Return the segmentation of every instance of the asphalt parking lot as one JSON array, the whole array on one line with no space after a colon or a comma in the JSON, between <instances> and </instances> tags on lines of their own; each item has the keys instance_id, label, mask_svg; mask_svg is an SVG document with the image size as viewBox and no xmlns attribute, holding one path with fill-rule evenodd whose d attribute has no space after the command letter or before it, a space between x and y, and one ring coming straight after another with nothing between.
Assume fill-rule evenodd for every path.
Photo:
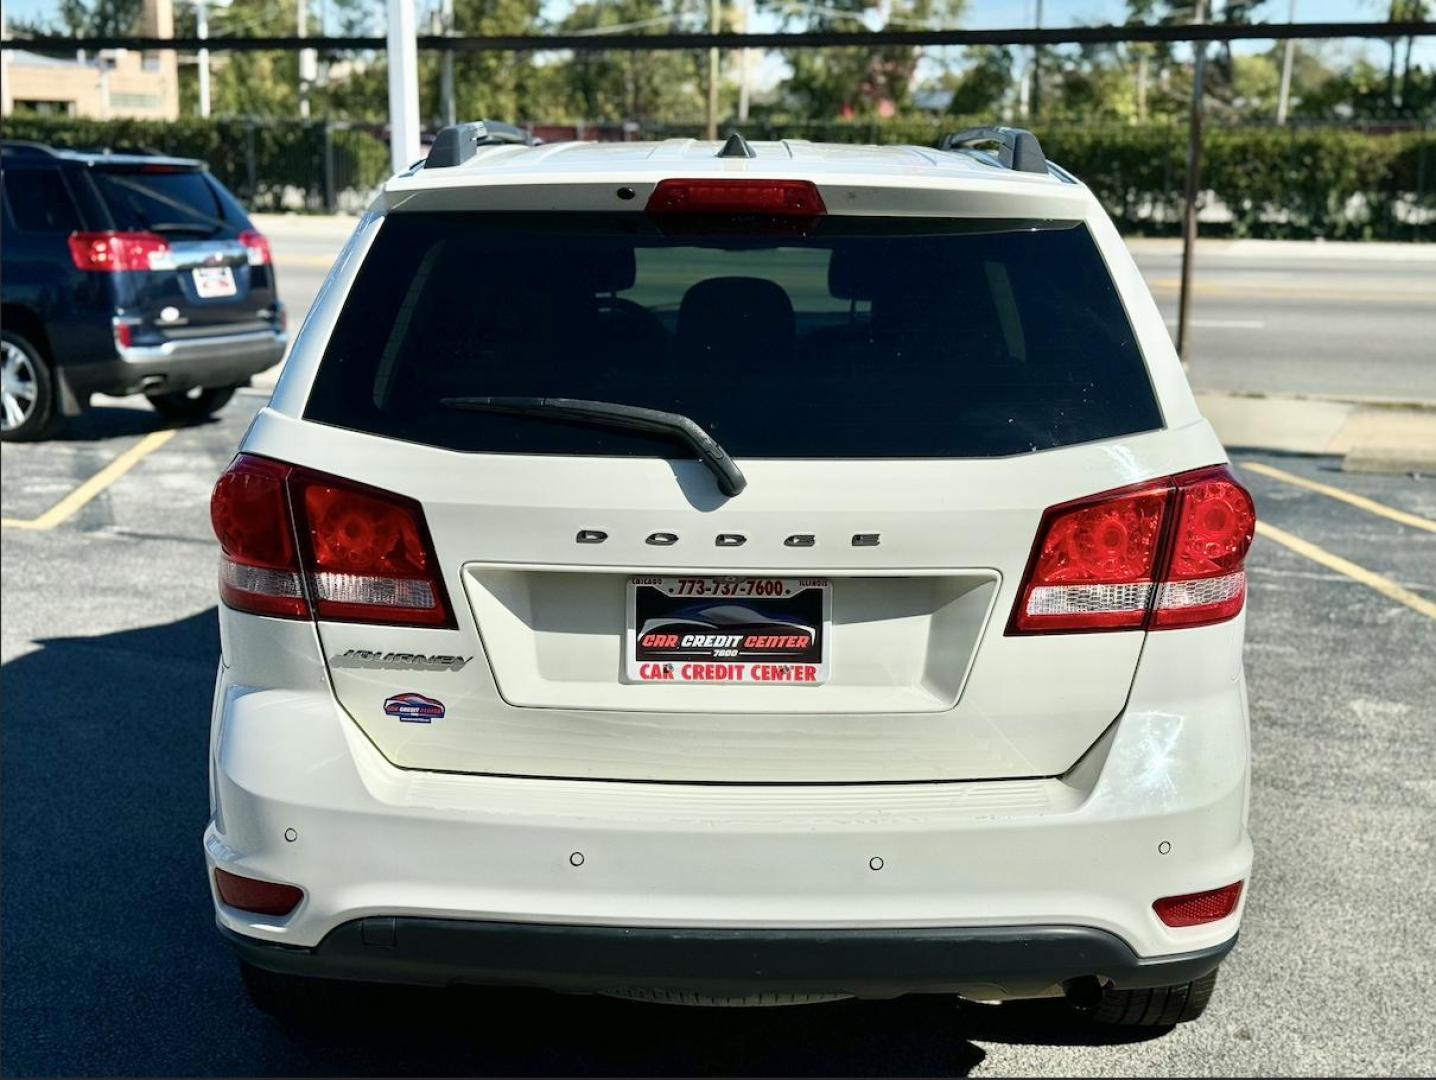
<instances>
[{"instance_id":1,"label":"asphalt parking lot","mask_svg":"<svg viewBox=\"0 0 1436 1080\"><path fill-rule=\"evenodd\" d=\"M623 1074L964 1075L1432 1074L1436 1068L1428 1005L1436 974L1436 873L1431 826L1436 817L1436 661L1436 480L1340 474L1334 460L1233 451L1269 527L1252 554L1247 654L1255 764L1252 816L1258 859L1243 935L1203 1021L1162 1035L1090 1031L1052 1005L964 1006L943 998L745 1010L686 1009L526 992L381 993L350 1000L327 1030L294 1037L248 1007L233 961L213 931L199 838L206 818L205 746L216 656L215 551L207 519L207 494L264 394L242 392L215 422L170 431L141 401L106 401L56 443L3 446L3 631L0 642L3 701L3 876L0 885L5 1075ZM1295 482L1316 483L1372 501L1358 506Z\"/></svg>"}]
</instances>

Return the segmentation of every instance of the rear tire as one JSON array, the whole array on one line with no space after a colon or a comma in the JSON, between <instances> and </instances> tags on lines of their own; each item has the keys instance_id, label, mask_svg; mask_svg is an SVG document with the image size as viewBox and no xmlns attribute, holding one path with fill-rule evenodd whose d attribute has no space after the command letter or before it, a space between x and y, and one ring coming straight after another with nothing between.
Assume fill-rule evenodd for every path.
<instances>
[{"instance_id":1,"label":"rear tire","mask_svg":"<svg viewBox=\"0 0 1436 1080\"><path fill-rule=\"evenodd\" d=\"M7 441L30 441L42 438L54 428L56 417L55 379L48 364L34 345L21 335L7 330L0 332L0 411L0 439Z\"/></svg>"},{"instance_id":2,"label":"rear tire","mask_svg":"<svg viewBox=\"0 0 1436 1080\"><path fill-rule=\"evenodd\" d=\"M205 418L218 411L232 399L236 388L232 387L196 388L186 391L148 395L149 402L162 416L177 420L197 420Z\"/></svg>"},{"instance_id":3,"label":"rear tire","mask_svg":"<svg viewBox=\"0 0 1436 1080\"><path fill-rule=\"evenodd\" d=\"M1208 1007L1217 979L1217 970L1213 971L1189 983L1166 987L1120 990L1109 987L1104 990L1101 999L1088 1013L1094 1022L1115 1026L1167 1028L1198 1019Z\"/></svg>"}]
</instances>

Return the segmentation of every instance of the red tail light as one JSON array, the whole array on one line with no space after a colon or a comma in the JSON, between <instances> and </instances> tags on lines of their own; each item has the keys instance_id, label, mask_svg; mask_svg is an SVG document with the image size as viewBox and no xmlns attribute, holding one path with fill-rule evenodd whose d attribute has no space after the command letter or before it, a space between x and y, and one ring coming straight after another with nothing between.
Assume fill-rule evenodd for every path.
<instances>
[{"instance_id":1,"label":"red tail light","mask_svg":"<svg viewBox=\"0 0 1436 1080\"><path fill-rule=\"evenodd\" d=\"M1254 534L1255 514L1252 499L1224 466L1189 473L1052 507L1043 516L1036 543L1008 628L1008 634L1194 626L1223 621L1239 614L1245 599L1244 559Z\"/></svg>"},{"instance_id":2,"label":"red tail light","mask_svg":"<svg viewBox=\"0 0 1436 1080\"><path fill-rule=\"evenodd\" d=\"M292 468L271 460L239 455L217 482L211 498L211 522L221 546L220 589L222 601L236 610L287 618L308 618L311 612L304 587L288 505L287 481Z\"/></svg>"},{"instance_id":3,"label":"red tail light","mask_svg":"<svg viewBox=\"0 0 1436 1080\"><path fill-rule=\"evenodd\" d=\"M168 241L158 234L138 232L76 232L69 236L68 241L73 263L79 270L95 272L147 271L173 268L174 262Z\"/></svg>"},{"instance_id":4,"label":"red tail light","mask_svg":"<svg viewBox=\"0 0 1436 1080\"><path fill-rule=\"evenodd\" d=\"M292 489L317 616L322 619L431 625L451 625L434 556L420 506L411 500L316 474L297 472Z\"/></svg>"},{"instance_id":5,"label":"red tail light","mask_svg":"<svg viewBox=\"0 0 1436 1080\"><path fill-rule=\"evenodd\" d=\"M1220 920L1229 916L1236 910L1244 885L1240 881L1214 890L1159 899L1153 905L1153 909L1164 924L1170 927L1183 927L1199 925Z\"/></svg>"},{"instance_id":6,"label":"red tail light","mask_svg":"<svg viewBox=\"0 0 1436 1080\"><path fill-rule=\"evenodd\" d=\"M419 504L404 497L267 459L241 454L221 477L212 495L211 516L221 547L221 597L227 605L237 610L282 617L453 627L433 548Z\"/></svg>"},{"instance_id":7,"label":"red tail light","mask_svg":"<svg viewBox=\"0 0 1436 1080\"><path fill-rule=\"evenodd\" d=\"M294 886L249 878L216 868L214 874L217 892L225 905L236 909L264 915L283 916L293 911L303 899L304 894L302 890Z\"/></svg>"},{"instance_id":8,"label":"red tail light","mask_svg":"<svg viewBox=\"0 0 1436 1080\"><path fill-rule=\"evenodd\" d=\"M826 214L825 205L815 185L811 181L793 180L701 179L667 179L659 182L648 201L646 211L651 214L753 215L798 218L813 218Z\"/></svg>"},{"instance_id":9,"label":"red tail light","mask_svg":"<svg viewBox=\"0 0 1436 1080\"><path fill-rule=\"evenodd\" d=\"M240 233L238 239L240 244L246 248L248 262L250 266L269 265L272 261L272 253L268 239L259 232L252 230L247 230Z\"/></svg>"},{"instance_id":10,"label":"red tail light","mask_svg":"<svg viewBox=\"0 0 1436 1080\"><path fill-rule=\"evenodd\" d=\"M1252 499L1225 468L1209 470L1188 477L1174 492L1176 518L1167 571L1158 589L1151 627L1158 629L1207 624L1231 618L1243 608L1246 589L1244 560L1254 535L1256 517Z\"/></svg>"}]
</instances>

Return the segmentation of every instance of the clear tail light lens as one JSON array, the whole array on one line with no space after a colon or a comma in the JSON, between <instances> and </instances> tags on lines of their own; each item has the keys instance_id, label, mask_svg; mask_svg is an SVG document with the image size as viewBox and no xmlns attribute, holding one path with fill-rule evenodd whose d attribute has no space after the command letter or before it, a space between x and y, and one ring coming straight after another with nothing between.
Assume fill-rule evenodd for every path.
<instances>
[{"instance_id":1,"label":"clear tail light lens","mask_svg":"<svg viewBox=\"0 0 1436 1080\"><path fill-rule=\"evenodd\" d=\"M245 230L238 237L239 243L245 247L249 265L254 266L267 265L272 262L272 254L269 241L263 234L253 230Z\"/></svg>"},{"instance_id":2,"label":"clear tail light lens","mask_svg":"<svg viewBox=\"0 0 1436 1080\"><path fill-rule=\"evenodd\" d=\"M1228 917L1237 909L1244 883L1239 881L1221 888L1198 893L1162 898L1153 903L1153 909L1164 924L1170 927L1185 927L1205 924Z\"/></svg>"},{"instance_id":3,"label":"clear tail light lens","mask_svg":"<svg viewBox=\"0 0 1436 1080\"><path fill-rule=\"evenodd\" d=\"M1251 498L1224 466L1189 473L1056 506L1045 512L1008 630L1009 634L1151 628L1160 629L1207 624L1231 618L1241 610L1245 596L1244 560L1255 530L1255 513Z\"/></svg>"},{"instance_id":4,"label":"clear tail light lens","mask_svg":"<svg viewBox=\"0 0 1436 1080\"><path fill-rule=\"evenodd\" d=\"M167 240L158 234L139 232L112 232L78 232L70 234L68 242L73 263L79 270L93 272L114 272L174 269L174 257Z\"/></svg>"},{"instance_id":5,"label":"clear tail light lens","mask_svg":"<svg viewBox=\"0 0 1436 1080\"><path fill-rule=\"evenodd\" d=\"M211 517L221 546L221 597L227 605L237 610L281 617L410 625L453 626L433 549L420 506L411 499L263 458L240 455L218 481L211 502Z\"/></svg>"}]
</instances>

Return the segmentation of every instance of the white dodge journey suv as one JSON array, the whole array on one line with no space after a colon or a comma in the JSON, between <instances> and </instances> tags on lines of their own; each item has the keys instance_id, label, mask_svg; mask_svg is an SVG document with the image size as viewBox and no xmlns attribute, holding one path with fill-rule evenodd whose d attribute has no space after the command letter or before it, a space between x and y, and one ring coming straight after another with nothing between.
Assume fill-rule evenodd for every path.
<instances>
[{"instance_id":1,"label":"white dodge journey suv","mask_svg":"<svg viewBox=\"0 0 1436 1080\"><path fill-rule=\"evenodd\" d=\"M217 919L260 1007L298 1010L332 980L525 985L680 1002L772 1003L939 992L989 1001L1060 995L1098 1021L1163 1026L1199 1016L1236 938L1251 862L1242 614L1254 509L1193 399L1157 308L1113 226L1089 190L1012 128L962 132L934 148L696 141L537 145L500 124L447 128L425 163L389 180L327 277L275 392L215 488L223 651L211 721L211 820L203 837Z\"/></svg>"}]
</instances>

